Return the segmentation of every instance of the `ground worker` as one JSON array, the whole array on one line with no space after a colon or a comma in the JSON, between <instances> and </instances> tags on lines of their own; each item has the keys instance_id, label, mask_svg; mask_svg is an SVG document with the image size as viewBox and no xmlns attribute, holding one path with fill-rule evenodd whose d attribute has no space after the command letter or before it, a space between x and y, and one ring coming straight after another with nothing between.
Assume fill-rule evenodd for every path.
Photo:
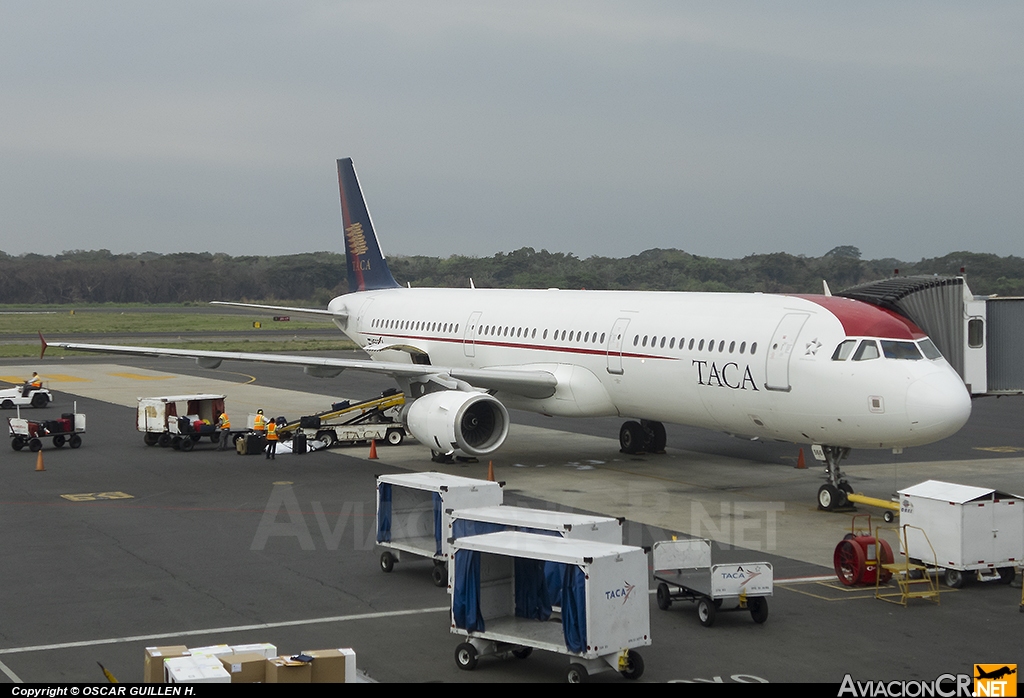
<instances>
[{"instance_id":1,"label":"ground worker","mask_svg":"<svg viewBox=\"0 0 1024 698\"><path fill-rule=\"evenodd\" d=\"M276 453L276 447L278 442L277 427L276 420L270 419L266 426L266 436L267 440L266 453L266 459L275 459Z\"/></svg>"},{"instance_id":2,"label":"ground worker","mask_svg":"<svg viewBox=\"0 0 1024 698\"><path fill-rule=\"evenodd\" d=\"M218 450L228 450L228 445L230 438L230 421L226 412L222 412L218 419L218 427L220 430L220 437Z\"/></svg>"},{"instance_id":3,"label":"ground worker","mask_svg":"<svg viewBox=\"0 0 1024 698\"><path fill-rule=\"evenodd\" d=\"M31 377L24 382L22 397L28 397L31 391L40 389L42 386L42 380L37 372L33 372Z\"/></svg>"},{"instance_id":4,"label":"ground worker","mask_svg":"<svg viewBox=\"0 0 1024 698\"><path fill-rule=\"evenodd\" d=\"M264 435L266 427L266 420L262 409L259 409L255 417L254 422L253 431L261 436Z\"/></svg>"}]
</instances>

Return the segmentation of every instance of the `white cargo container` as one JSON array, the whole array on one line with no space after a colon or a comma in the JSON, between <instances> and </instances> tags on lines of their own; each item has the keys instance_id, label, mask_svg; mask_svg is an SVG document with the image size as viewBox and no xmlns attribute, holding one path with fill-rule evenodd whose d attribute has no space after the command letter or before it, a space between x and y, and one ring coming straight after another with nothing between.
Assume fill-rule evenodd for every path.
<instances>
[{"instance_id":1,"label":"white cargo container","mask_svg":"<svg viewBox=\"0 0 1024 698\"><path fill-rule=\"evenodd\" d=\"M900 490L900 525L906 525L906 550L901 535L901 551L913 561L929 565L934 562L943 572L946 585L957 588L980 571L998 572L1000 581L1007 584L1016 576L1014 567L1024 561L1024 500L1019 496L987 488L931 480Z\"/></svg>"},{"instance_id":2,"label":"white cargo container","mask_svg":"<svg viewBox=\"0 0 1024 698\"><path fill-rule=\"evenodd\" d=\"M446 586L448 576L445 566L450 557L447 533L450 529L448 510L500 505L504 499L500 483L434 472L417 473L382 475L377 478L376 543L385 550L380 555L380 567L385 572L391 572L395 563L400 561L403 552L434 560L431 578L436 586Z\"/></svg>"},{"instance_id":3,"label":"white cargo container","mask_svg":"<svg viewBox=\"0 0 1024 698\"><path fill-rule=\"evenodd\" d=\"M569 539L590 540L618 544L622 544L622 527L625 519L594 515L536 509L501 504L495 506L448 510L449 518L448 537L452 538L506 530L547 533Z\"/></svg>"},{"instance_id":4,"label":"white cargo container","mask_svg":"<svg viewBox=\"0 0 1024 698\"><path fill-rule=\"evenodd\" d=\"M570 682L584 682L590 674L615 669L631 680L641 677L644 668L642 658L633 648L651 645L647 556L642 548L592 541L574 540L517 531L505 531L458 538L452 542L453 563L449 567L449 582L452 588L451 632L468 638L455 649L456 664L467 671L476 668L478 657L509 652L523 659L535 648L567 655L572 659L566 676ZM551 562L566 566L561 622L553 622L551 606L544 593L544 565Z\"/></svg>"}]
</instances>

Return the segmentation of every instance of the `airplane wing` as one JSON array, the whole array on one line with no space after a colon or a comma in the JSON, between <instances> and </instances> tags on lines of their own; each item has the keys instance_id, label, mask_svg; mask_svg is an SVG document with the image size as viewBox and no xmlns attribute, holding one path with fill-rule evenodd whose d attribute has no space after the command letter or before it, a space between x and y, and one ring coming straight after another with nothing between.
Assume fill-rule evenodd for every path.
<instances>
[{"instance_id":1,"label":"airplane wing","mask_svg":"<svg viewBox=\"0 0 1024 698\"><path fill-rule=\"evenodd\" d=\"M269 305L234 302L218 301L213 301L209 304L216 305L255 309L285 312L293 314L302 314L318 316L325 316L333 318L344 318L348 315L344 313L337 313L330 310L294 307L277 306Z\"/></svg>"},{"instance_id":2,"label":"airplane wing","mask_svg":"<svg viewBox=\"0 0 1024 698\"><path fill-rule=\"evenodd\" d=\"M547 371L509 368L490 368L472 369L427 365L341 358L307 357L261 353L212 351L57 342L49 343L40 336L43 353L50 345L72 351L139 356L191 358L204 368L216 368L225 360L231 360L302 366L312 375L331 378L346 369L371 372L395 378L419 378L439 376L463 381L477 388L507 392L525 397L542 399L554 394L557 383L555 376Z\"/></svg>"}]
</instances>

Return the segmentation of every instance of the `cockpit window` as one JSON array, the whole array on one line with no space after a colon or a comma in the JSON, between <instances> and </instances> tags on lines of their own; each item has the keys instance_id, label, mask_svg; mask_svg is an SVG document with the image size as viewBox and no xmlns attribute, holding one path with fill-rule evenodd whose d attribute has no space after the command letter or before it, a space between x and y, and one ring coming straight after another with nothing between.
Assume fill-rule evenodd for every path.
<instances>
[{"instance_id":1,"label":"cockpit window","mask_svg":"<svg viewBox=\"0 0 1024 698\"><path fill-rule=\"evenodd\" d=\"M928 360L933 360L942 358L942 354L928 337L920 341L919 345L925 356Z\"/></svg>"},{"instance_id":2,"label":"cockpit window","mask_svg":"<svg viewBox=\"0 0 1024 698\"><path fill-rule=\"evenodd\" d=\"M890 359L917 360L921 360L922 356L916 344L908 341L882 340L881 343L884 356Z\"/></svg>"},{"instance_id":3,"label":"cockpit window","mask_svg":"<svg viewBox=\"0 0 1024 698\"><path fill-rule=\"evenodd\" d=\"M853 358L854 361L862 361L876 359L880 356L877 345L874 340L862 340Z\"/></svg>"},{"instance_id":4,"label":"cockpit window","mask_svg":"<svg viewBox=\"0 0 1024 698\"><path fill-rule=\"evenodd\" d=\"M832 361L845 361L850 355L856 345L857 341L855 340L845 340L838 345L832 356Z\"/></svg>"}]
</instances>

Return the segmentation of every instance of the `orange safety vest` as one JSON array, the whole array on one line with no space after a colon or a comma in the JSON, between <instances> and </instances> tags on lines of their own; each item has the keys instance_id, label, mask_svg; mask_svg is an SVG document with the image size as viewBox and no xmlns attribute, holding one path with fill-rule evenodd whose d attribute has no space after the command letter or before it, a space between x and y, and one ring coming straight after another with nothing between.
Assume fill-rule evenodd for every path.
<instances>
[{"instance_id":1,"label":"orange safety vest","mask_svg":"<svg viewBox=\"0 0 1024 698\"><path fill-rule=\"evenodd\" d=\"M268 441L277 441L278 437L276 432L277 428L276 422L270 421L267 427L266 437Z\"/></svg>"},{"instance_id":2,"label":"orange safety vest","mask_svg":"<svg viewBox=\"0 0 1024 698\"><path fill-rule=\"evenodd\" d=\"M260 432L265 430L265 419L263 415L257 414L254 420L254 431Z\"/></svg>"},{"instance_id":3,"label":"orange safety vest","mask_svg":"<svg viewBox=\"0 0 1024 698\"><path fill-rule=\"evenodd\" d=\"M220 419L220 428L223 430L230 430L230 423L228 415L227 416L226 412L221 414Z\"/></svg>"},{"instance_id":4,"label":"orange safety vest","mask_svg":"<svg viewBox=\"0 0 1024 698\"><path fill-rule=\"evenodd\" d=\"M38 389L42 387L42 383L41 378L37 376L34 379L30 380L29 385L33 388Z\"/></svg>"}]
</instances>

